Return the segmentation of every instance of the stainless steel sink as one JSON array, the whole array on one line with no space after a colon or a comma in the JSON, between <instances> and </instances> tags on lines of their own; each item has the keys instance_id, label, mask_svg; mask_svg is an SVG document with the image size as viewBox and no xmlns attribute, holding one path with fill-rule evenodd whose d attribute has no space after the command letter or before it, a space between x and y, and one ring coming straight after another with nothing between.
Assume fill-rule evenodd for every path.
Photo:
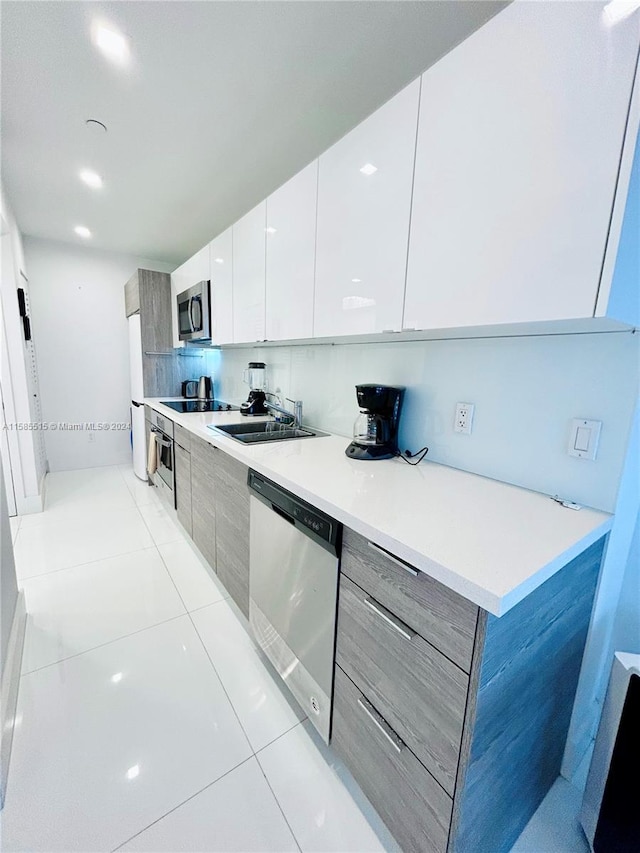
<instances>
[{"instance_id":1,"label":"stainless steel sink","mask_svg":"<svg viewBox=\"0 0 640 853\"><path fill-rule=\"evenodd\" d=\"M304 427L295 427L272 421L262 421L260 422L248 422L217 426L209 425L210 429L223 433L243 443L256 443L325 436L326 434L316 430L312 430Z\"/></svg>"}]
</instances>

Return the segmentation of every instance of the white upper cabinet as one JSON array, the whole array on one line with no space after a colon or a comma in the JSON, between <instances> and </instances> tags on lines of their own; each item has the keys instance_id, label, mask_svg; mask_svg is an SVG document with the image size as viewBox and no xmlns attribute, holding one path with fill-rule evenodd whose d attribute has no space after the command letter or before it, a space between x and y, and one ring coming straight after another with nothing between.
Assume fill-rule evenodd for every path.
<instances>
[{"instance_id":1,"label":"white upper cabinet","mask_svg":"<svg viewBox=\"0 0 640 853\"><path fill-rule=\"evenodd\" d=\"M171 275L172 307L173 339L174 347L184 346L184 342L180 341L178 329L176 296L183 291L193 286L201 281L210 279L210 263L209 246L207 245L197 252L174 271Z\"/></svg>"},{"instance_id":2,"label":"white upper cabinet","mask_svg":"<svg viewBox=\"0 0 640 853\"><path fill-rule=\"evenodd\" d=\"M211 304L211 329L212 345L233 343L233 268L232 229L230 228L217 237L209 244L210 258Z\"/></svg>"},{"instance_id":3,"label":"white upper cabinet","mask_svg":"<svg viewBox=\"0 0 640 853\"><path fill-rule=\"evenodd\" d=\"M317 159L267 198L266 255L266 339L271 340L281 340L312 337L313 331L313 316L318 165Z\"/></svg>"},{"instance_id":4,"label":"white upper cabinet","mask_svg":"<svg viewBox=\"0 0 640 853\"><path fill-rule=\"evenodd\" d=\"M404 328L428 329L592 317L597 296L638 49L638 13L616 24L609 23L601 3L515 3L505 9L423 74L404 321Z\"/></svg>"},{"instance_id":5,"label":"white upper cabinet","mask_svg":"<svg viewBox=\"0 0 640 853\"><path fill-rule=\"evenodd\" d=\"M233 236L233 326L235 343L261 341L265 340L265 251L266 201L263 201L232 226Z\"/></svg>"},{"instance_id":6,"label":"white upper cabinet","mask_svg":"<svg viewBox=\"0 0 640 853\"><path fill-rule=\"evenodd\" d=\"M420 83L417 79L380 108L322 155L319 160L314 337L380 332L401 328Z\"/></svg>"}]
</instances>

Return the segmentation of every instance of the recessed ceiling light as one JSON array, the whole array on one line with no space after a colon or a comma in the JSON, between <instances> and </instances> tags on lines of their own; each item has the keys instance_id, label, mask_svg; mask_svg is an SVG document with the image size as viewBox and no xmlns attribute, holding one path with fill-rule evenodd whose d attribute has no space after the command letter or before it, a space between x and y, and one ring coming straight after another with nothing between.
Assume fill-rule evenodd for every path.
<instances>
[{"instance_id":1,"label":"recessed ceiling light","mask_svg":"<svg viewBox=\"0 0 640 853\"><path fill-rule=\"evenodd\" d=\"M126 776L130 781L140 775L140 766L137 764L127 769Z\"/></svg>"},{"instance_id":2,"label":"recessed ceiling light","mask_svg":"<svg viewBox=\"0 0 640 853\"><path fill-rule=\"evenodd\" d=\"M215 258L214 261L215 263L222 264L224 263L224 259L222 258Z\"/></svg>"},{"instance_id":3,"label":"recessed ceiling light","mask_svg":"<svg viewBox=\"0 0 640 853\"><path fill-rule=\"evenodd\" d=\"M352 283L361 283L361 279L357 278L353 278L351 279Z\"/></svg>"},{"instance_id":4,"label":"recessed ceiling light","mask_svg":"<svg viewBox=\"0 0 640 853\"><path fill-rule=\"evenodd\" d=\"M92 37L94 45L111 61L119 65L123 66L127 64L129 59L129 46L125 37L116 30L101 23L95 22L92 26Z\"/></svg>"},{"instance_id":5,"label":"recessed ceiling light","mask_svg":"<svg viewBox=\"0 0 640 853\"><path fill-rule=\"evenodd\" d=\"M277 229L271 226L269 226L265 228L266 233L269 234L273 234L277 232Z\"/></svg>"},{"instance_id":6,"label":"recessed ceiling light","mask_svg":"<svg viewBox=\"0 0 640 853\"><path fill-rule=\"evenodd\" d=\"M79 175L82 181L92 188L97 189L102 188L103 182L102 177L92 170L88 169L84 169L80 171Z\"/></svg>"},{"instance_id":7,"label":"recessed ceiling light","mask_svg":"<svg viewBox=\"0 0 640 853\"><path fill-rule=\"evenodd\" d=\"M360 172L367 176L369 176L373 174L377 171L377 167L370 163L367 163L360 168Z\"/></svg>"},{"instance_id":8,"label":"recessed ceiling light","mask_svg":"<svg viewBox=\"0 0 640 853\"><path fill-rule=\"evenodd\" d=\"M91 231L85 226L79 225L74 228L74 230L77 235L86 239L91 237Z\"/></svg>"}]
</instances>

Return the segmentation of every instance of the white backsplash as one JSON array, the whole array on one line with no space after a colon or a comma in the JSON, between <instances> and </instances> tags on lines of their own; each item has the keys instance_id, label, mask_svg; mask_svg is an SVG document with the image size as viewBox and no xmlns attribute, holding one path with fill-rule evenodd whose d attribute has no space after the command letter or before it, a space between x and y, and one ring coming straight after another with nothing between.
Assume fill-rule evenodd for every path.
<instances>
[{"instance_id":1,"label":"white backsplash","mask_svg":"<svg viewBox=\"0 0 640 853\"><path fill-rule=\"evenodd\" d=\"M235 403L243 402L249 392L241 377L249 361L265 361L269 391L303 401L304 422L350 438L358 411L354 385L369 382L406 386L400 429L400 446L414 451L427 444L431 460L543 492L555 494L608 511L613 511L639 381L640 337L629 333L438 341L258 347L209 350L194 372L212 374L217 396ZM593 462L567 456L569 424L574 416L603 421L598 458ZM472 436L452 432L456 401L475 404Z\"/></svg>"}]
</instances>

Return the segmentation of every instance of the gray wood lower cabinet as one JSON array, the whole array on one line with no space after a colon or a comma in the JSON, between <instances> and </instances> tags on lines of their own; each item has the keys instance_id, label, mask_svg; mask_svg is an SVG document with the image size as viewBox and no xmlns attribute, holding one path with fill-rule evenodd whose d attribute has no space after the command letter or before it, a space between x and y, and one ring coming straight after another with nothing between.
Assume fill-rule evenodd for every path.
<instances>
[{"instance_id":1,"label":"gray wood lower cabinet","mask_svg":"<svg viewBox=\"0 0 640 853\"><path fill-rule=\"evenodd\" d=\"M191 444L191 471L192 537L194 542L213 570L216 570L216 519L215 514L216 458L219 452L214 446L203 440L193 436Z\"/></svg>"},{"instance_id":2,"label":"gray wood lower cabinet","mask_svg":"<svg viewBox=\"0 0 640 853\"><path fill-rule=\"evenodd\" d=\"M469 636L468 619L456 598L438 597L436 609L445 626L437 624L428 596L421 602L429 612L424 620L402 592L407 580L399 573L399 588L389 581L387 565L381 570L380 555L363 549L358 535L345 531L338 619L332 746L345 762L405 852L426 853L445 850L454 853L507 853L559 774L605 540L601 539L499 619L477 608L470 660L447 626L467 621L461 636Z\"/></svg>"},{"instance_id":3,"label":"gray wood lower cabinet","mask_svg":"<svg viewBox=\"0 0 640 853\"><path fill-rule=\"evenodd\" d=\"M445 790L452 796L454 791L468 686L468 676L438 650L343 575L340 584L340 602L336 654L336 661L347 674L361 685L369 699Z\"/></svg>"},{"instance_id":4,"label":"gray wood lower cabinet","mask_svg":"<svg viewBox=\"0 0 640 853\"><path fill-rule=\"evenodd\" d=\"M191 454L178 444L174 442L175 495L176 508L178 519L187 532L192 536L192 508L191 475Z\"/></svg>"},{"instance_id":5,"label":"gray wood lower cabinet","mask_svg":"<svg viewBox=\"0 0 640 853\"><path fill-rule=\"evenodd\" d=\"M423 853L445 853L452 810L452 800L430 775L416 757L388 727L377 711L343 672L340 667L336 667L334 693L332 746L342 757L404 851L419 851Z\"/></svg>"},{"instance_id":6,"label":"gray wood lower cabinet","mask_svg":"<svg viewBox=\"0 0 640 853\"><path fill-rule=\"evenodd\" d=\"M366 589L376 600L406 623L416 632L426 638L466 672L470 671L478 614L477 606L424 573L417 570L352 530L344 528L341 569L353 582Z\"/></svg>"},{"instance_id":7,"label":"gray wood lower cabinet","mask_svg":"<svg viewBox=\"0 0 640 853\"><path fill-rule=\"evenodd\" d=\"M178 432L175 446L176 462L176 487L178 516L185 528L190 529L180 515L190 516L192 538L206 560L215 571L231 597L248 619L249 611L249 494L247 482L248 468L209 443L190 434L191 455L177 441L185 442L184 430ZM182 496L187 493L186 474L188 463L190 467L190 505L182 504Z\"/></svg>"},{"instance_id":8,"label":"gray wood lower cabinet","mask_svg":"<svg viewBox=\"0 0 640 853\"><path fill-rule=\"evenodd\" d=\"M233 599L248 619L249 616L249 492L247 483L248 467L220 451L218 458L216 486L216 551L218 575Z\"/></svg>"}]
</instances>

